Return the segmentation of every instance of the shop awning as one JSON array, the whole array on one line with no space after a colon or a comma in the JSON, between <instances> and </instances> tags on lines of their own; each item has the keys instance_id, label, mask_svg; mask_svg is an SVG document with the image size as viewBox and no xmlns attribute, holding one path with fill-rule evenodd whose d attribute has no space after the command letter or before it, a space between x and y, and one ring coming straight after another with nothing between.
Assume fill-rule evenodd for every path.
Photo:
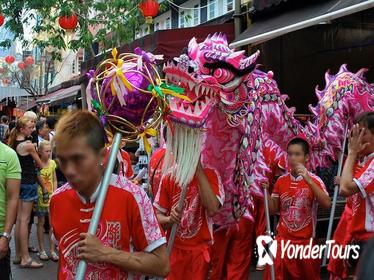
<instances>
[{"instance_id":1,"label":"shop awning","mask_svg":"<svg viewBox=\"0 0 374 280\"><path fill-rule=\"evenodd\" d=\"M31 99L29 99L25 102L23 103L19 106L17 108L23 111L27 111L31 109L37 105L35 100L30 98Z\"/></svg>"},{"instance_id":2,"label":"shop awning","mask_svg":"<svg viewBox=\"0 0 374 280\"><path fill-rule=\"evenodd\" d=\"M12 97L26 97L31 95L28 93L23 89L15 87L0 87L0 101L5 98Z\"/></svg>"},{"instance_id":3,"label":"shop awning","mask_svg":"<svg viewBox=\"0 0 374 280\"><path fill-rule=\"evenodd\" d=\"M38 99L36 102L40 104L47 103L51 105L58 105L58 103L61 103L69 101L72 99L76 99L75 98L77 94L79 90L80 92L81 87L80 85L76 85L68 88L63 88L56 91L52 93L46 95Z\"/></svg>"},{"instance_id":4,"label":"shop awning","mask_svg":"<svg viewBox=\"0 0 374 280\"><path fill-rule=\"evenodd\" d=\"M303 7L274 15L268 18L256 21L232 43L229 45L232 47L238 47L246 45L257 44L283 35L291 32L319 24L326 23L332 20L372 8L374 7L374 0L330 0L328 1L318 2L314 4L306 5Z\"/></svg>"}]
</instances>

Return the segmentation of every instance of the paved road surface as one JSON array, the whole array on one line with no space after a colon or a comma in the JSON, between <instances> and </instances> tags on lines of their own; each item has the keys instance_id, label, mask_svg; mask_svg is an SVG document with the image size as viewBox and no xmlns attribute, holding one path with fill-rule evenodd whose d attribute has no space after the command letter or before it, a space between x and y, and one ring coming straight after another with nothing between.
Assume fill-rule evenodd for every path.
<instances>
[{"instance_id":1,"label":"paved road surface","mask_svg":"<svg viewBox=\"0 0 374 280\"><path fill-rule=\"evenodd\" d=\"M40 269L20 269L18 265L13 265L13 261L15 252L14 238L12 238L10 246L12 251L11 258L12 272L13 280L50 280L57 279L56 277L57 267L57 263L50 261L42 262L44 263L44 267ZM30 237L30 245L38 249L38 243L36 235L36 224L33 224L32 231ZM35 260L39 260L37 254L31 253L31 257ZM45 236L45 245L48 253L48 241L46 233Z\"/></svg>"}]
</instances>

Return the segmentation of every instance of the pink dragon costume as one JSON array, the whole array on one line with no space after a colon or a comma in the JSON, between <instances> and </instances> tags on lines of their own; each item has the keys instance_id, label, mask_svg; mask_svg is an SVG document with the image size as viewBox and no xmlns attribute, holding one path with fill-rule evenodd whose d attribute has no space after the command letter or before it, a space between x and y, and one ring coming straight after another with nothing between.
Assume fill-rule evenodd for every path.
<instances>
[{"instance_id":1,"label":"pink dragon costume","mask_svg":"<svg viewBox=\"0 0 374 280\"><path fill-rule=\"evenodd\" d=\"M187 53L163 65L167 83L176 85L185 89L185 93L191 100L171 99L170 104L170 112L169 118L173 124L168 135L169 146L179 170L176 177L182 182L191 180L196 169L200 147L203 164L215 169L219 173L225 193L225 202L218 215L214 217L214 224L223 228L235 224L244 213L251 218L251 210L254 196L262 197L261 183L267 182L266 174L270 171L264 162L262 150L265 145L277 151L274 160L280 160L287 144L292 138L302 135L307 138L311 145L311 169L326 166L336 159L341 150L344 127L351 124L358 113L374 109L374 87L364 80L364 69L355 74L348 71L344 64L335 76L326 74L326 87L323 91L316 90L319 102L316 107L311 109L315 116L315 121L303 126L293 116L294 108L288 108L285 103L287 96L281 94L271 72L261 72L256 65L256 60L259 55L259 51L249 57L244 56L244 51L235 51L228 47L226 36L222 34L215 34L206 38L204 42L199 43L193 38L189 43ZM171 167L169 154L169 163L163 166Z\"/></svg>"}]
</instances>

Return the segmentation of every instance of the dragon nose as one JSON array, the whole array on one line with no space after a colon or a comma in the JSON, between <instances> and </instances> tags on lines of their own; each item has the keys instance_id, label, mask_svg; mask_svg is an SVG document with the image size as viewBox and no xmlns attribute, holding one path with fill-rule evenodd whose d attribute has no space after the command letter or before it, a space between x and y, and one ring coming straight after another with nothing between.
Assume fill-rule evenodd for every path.
<instances>
[{"instance_id":1,"label":"dragon nose","mask_svg":"<svg viewBox=\"0 0 374 280\"><path fill-rule=\"evenodd\" d=\"M195 68L191 66L189 66L188 69L188 73L190 74L195 72Z\"/></svg>"}]
</instances>

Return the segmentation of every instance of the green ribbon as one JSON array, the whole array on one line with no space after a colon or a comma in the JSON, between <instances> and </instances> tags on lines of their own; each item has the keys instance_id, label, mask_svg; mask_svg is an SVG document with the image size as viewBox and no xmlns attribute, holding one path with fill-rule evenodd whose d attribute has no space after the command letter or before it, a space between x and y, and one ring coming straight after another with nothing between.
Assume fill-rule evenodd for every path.
<instances>
[{"instance_id":1,"label":"green ribbon","mask_svg":"<svg viewBox=\"0 0 374 280\"><path fill-rule=\"evenodd\" d=\"M101 117L103 115L103 111L102 108L100 104L97 100L92 100L91 102L92 106L96 111L99 117Z\"/></svg>"},{"instance_id":2,"label":"green ribbon","mask_svg":"<svg viewBox=\"0 0 374 280\"><path fill-rule=\"evenodd\" d=\"M181 98L187 100L188 98L184 96L182 96L184 93L184 89L180 87L170 85L164 84L166 83L162 83L159 85L154 85L150 84L147 89L148 91L152 92L152 94L156 95L161 98L164 99L166 94Z\"/></svg>"},{"instance_id":3,"label":"green ribbon","mask_svg":"<svg viewBox=\"0 0 374 280\"><path fill-rule=\"evenodd\" d=\"M163 83L159 86L162 88L171 90L175 92L176 93L180 94L184 94L184 88L178 87L179 86L168 85L164 83Z\"/></svg>"}]
</instances>

